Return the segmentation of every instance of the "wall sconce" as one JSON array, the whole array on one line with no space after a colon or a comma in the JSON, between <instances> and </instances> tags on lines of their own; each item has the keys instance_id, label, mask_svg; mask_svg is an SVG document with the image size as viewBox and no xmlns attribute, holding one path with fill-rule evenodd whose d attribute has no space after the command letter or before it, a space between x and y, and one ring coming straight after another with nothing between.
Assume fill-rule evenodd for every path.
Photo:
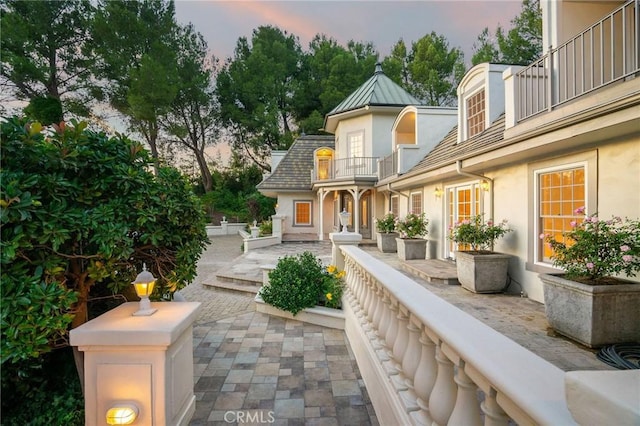
<instances>
[{"instance_id":1,"label":"wall sconce","mask_svg":"<svg viewBox=\"0 0 640 426\"><path fill-rule=\"evenodd\" d=\"M156 279L146 268L146 264L143 264L143 269L132 283L137 294L140 299L139 310L133 313L134 316L150 316L158 310L151 308L151 304L149 299L149 295L152 294L155 284Z\"/></svg>"},{"instance_id":2,"label":"wall sconce","mask_svg":"<svg viewBox=\"0 0 640 426\"><path fill-rule=\"evenodd\" d=\"M436 198L441 198L443 196L444 192L444 190L442 188L438 187L436 187L434 191L434 194Z\"/></svg>"},{"instance_id":3,"label":"wall sconce","mask_svg":"<svg viewBox=\"0 0 640 426\"><path fill-rule=\"evenodd\" d=\"M480 186L483 191L489 191L491 185L490 184L488 180L484 180L484 179L480 182Z\"/></svg>"},{"instance_id":4,"label":"wall sconce","mask_svg":"<svg viewBox=\"0 0 640 426\"><path fill-rule=\"evenodd\" d=\"M107 410L106 416L106 420L107 424L112 425L128 425L133 423L136 419L139 413L138 407L133 404L126 403L124 404L117 404Z\"/></svg>"},{"instance_id":5,"label":"wall sconce","mask_svg":"<svg viewBox=\"0 0 640 426\"><path fill-rule=\"evenodd\" d=\"M342 212L339 213L340 221L340 222L342 226L342 233L347 233L347 225L349 221L349 219L351 215L350 213L346 211L346 207Z\"/></svg>"}]
</instances>

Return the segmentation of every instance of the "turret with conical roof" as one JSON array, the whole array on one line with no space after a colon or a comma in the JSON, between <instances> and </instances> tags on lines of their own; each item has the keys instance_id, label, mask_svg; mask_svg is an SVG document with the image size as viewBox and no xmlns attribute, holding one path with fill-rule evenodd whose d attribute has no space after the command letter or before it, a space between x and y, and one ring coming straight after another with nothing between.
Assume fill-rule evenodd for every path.
<instances>
[{"instance_id":1,"label":"turret with conical roof","mask_svg":"<svg viewBox=\"0 0 640 426\"><path fill-rule=\"evenodd\" d=\"M366 110L372 107L404 107L408 105L421 105L421 102L397 84L384 74L381 63L376 63L374 74L370 78L325 116L324 129L331 133L335 130L337 116L343 114L360 110Z\"/></svg>"}]
</instances>

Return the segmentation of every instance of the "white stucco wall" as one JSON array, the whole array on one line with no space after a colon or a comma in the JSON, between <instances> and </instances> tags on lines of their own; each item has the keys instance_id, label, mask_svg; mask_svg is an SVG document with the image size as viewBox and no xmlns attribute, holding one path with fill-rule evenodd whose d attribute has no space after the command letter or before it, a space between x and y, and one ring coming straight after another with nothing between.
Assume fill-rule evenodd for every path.
<instances>
[{"instance_id":1,"label":"white stucco wall","mask_svg":"<svg viewBox=\"0 0 640 426\"><path fill-rule=\"evenodd\" d=\"M283 225L283 233L294 234L318 234L318 219L319 215L317 196L309 190L308 192L292 193L280 193L277 200L278 208L277 213L284 216ZM293 226L294 218L294 201L312 201L312 226Z\"/></svg>"}]
</instances>

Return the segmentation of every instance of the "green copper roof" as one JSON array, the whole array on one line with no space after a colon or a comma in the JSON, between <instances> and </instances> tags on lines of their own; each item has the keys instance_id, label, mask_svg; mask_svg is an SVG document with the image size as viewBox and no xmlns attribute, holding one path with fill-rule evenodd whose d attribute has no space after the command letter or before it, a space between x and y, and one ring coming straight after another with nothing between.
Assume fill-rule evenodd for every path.
<instances>
[{"instance_id":1,"label":"green copper roof","mask_svg":"<svg viewBox=\"0 0 640 426\"><path fill-rule=\"evenodd\" d=\"M327 115L332 115L368 106L396 106L421 105L420 101L411 95L385 75L379 62L375 69L374 75L369 79L331 111Z\"/></svg>"}]
</instances>

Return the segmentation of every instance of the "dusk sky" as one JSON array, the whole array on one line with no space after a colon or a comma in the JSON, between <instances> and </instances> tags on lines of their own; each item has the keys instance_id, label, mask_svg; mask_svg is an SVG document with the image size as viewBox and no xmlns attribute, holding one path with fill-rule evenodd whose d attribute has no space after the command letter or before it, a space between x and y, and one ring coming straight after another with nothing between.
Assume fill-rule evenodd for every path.
<instances>
[{"instance_id":1,"label":"dusk sky","mask_svg":"<svg viewBox=\"0 0 640 426\"><path fill-rule=\"evenodd\" d=\"M192 22L197 30L205 37L212 53L223 61L232 55L238 38L244 36L250 39L252 30L262 25L273 25L298 37L303 50L307 51L309 43L316 34L323 33L334 38L343 45L352 40L373 43L382 58L388 55L393 45L402 37L408 46L432 31L445 36L449 43L449 47L460 47L465 55L465 63L470 64L473 45L483 28L487 27L493 32L498 24L508 29L512 19L520 13L522 0L483 0L459 1L449 0L435 1L429 0L415 1L255 1L176 0L176 15L180 23Z\"/></svg>"}]
</instances>

